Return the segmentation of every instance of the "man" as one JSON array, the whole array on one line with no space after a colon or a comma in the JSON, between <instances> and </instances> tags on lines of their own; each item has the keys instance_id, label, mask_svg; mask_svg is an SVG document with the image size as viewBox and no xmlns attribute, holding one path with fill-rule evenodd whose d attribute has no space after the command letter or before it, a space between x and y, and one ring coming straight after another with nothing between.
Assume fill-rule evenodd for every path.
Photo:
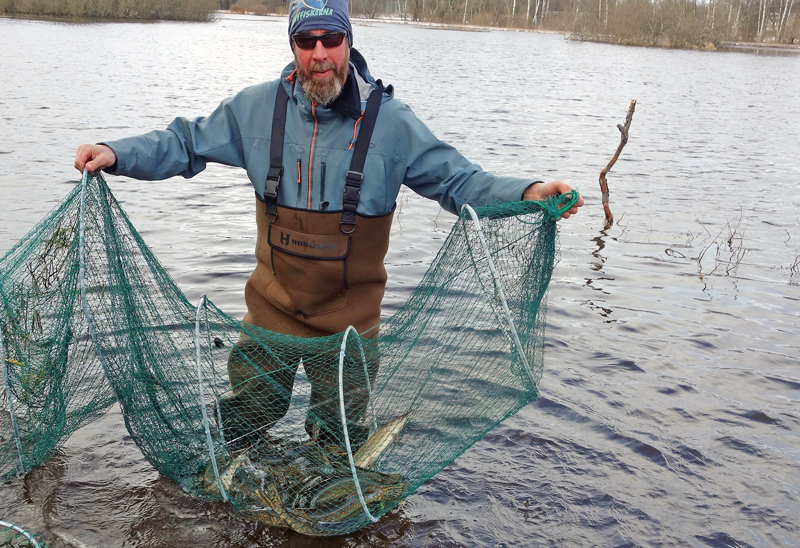
<instances>
[{"instance_id":1,"label":"man","mask_svg":"<svg viewBox=\"0 0 800 548\"><path fill-rule=\"evenodd\" d=\"M391 85L385 88L369 74L365 59L354 48L346 0L295 0L290 7L289 36L295 58L278 80L255 85L222 102L207 118L178 118L165 130L97 145L81 144L75 157L76 169L102 170L139 179L154 180L180 175L193 177L211 161L245 168L255 190L258 232L256 248L257 265L244 288L248 311L243 321L279 333L308 338L339 333L351 325L363 336L376 338L386 274L384 264L395 201L401 185L438 202L449 212L457 213L465 202L477 206L493 201L537 200L572 189L560 180L547 183L489 174L435 137L407 106L394 99ZM337 386L330 359L315 363L293 345L273 344L265 354L263 345L243 335L227 363L233 395L220 403L227 440L254 441L253 430L266 431L287 412L297 366L301 357L312 385L306 432L325 443L342 445ZM365 441L368 431L363 420L366 405L364 368L352 367L345 379L345 405L350 439L356 447ZM371 356L370 378L376 373L377 355ZM582 199L564 217L578 212Z\"/></svg>"}]
</instances>

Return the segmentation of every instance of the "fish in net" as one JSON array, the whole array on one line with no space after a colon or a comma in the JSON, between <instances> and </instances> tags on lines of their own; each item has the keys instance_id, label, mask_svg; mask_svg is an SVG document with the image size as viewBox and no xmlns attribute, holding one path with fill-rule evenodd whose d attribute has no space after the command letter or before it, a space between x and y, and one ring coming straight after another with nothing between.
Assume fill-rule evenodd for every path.
<instances>
[{"instance_id":1,"label":"fish in net","mask_svg":"<svg viewBox=\"0 0 800 548\"><path fill-rule=\"evenodd\" d=\"M537 398L543 363L546 294L556 255L556 220L578 200L577 191L542 202L494 203L474 210L467 205L414 293L395 315L361 335L352 328L328 337L302 338L268 331L227 316L205 297L191 304L140 237L100 174L85 176L59 206L11 249L0 262L0 353L5 391L0 417L0 476L5 480L47 461L75 430L102 415L115 402L119 402L128 431L150 464L189 493L202 499L227 501L238 511L270 526L288 527L306 535L335 535L353 532L377 520L510 415Z\"/></svg>"}]
</instances>

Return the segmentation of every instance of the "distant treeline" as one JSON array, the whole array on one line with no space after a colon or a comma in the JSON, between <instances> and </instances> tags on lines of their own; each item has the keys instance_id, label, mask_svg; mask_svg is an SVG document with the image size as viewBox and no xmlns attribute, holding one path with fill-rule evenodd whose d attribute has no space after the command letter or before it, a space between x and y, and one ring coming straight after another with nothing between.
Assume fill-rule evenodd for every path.
<instances>
[{"instance_id":1,"label":"distant treeline","mask_svg":"<svg viewBox=\"0 0 800 548\"><path fill-rule=\"evenodd\" d=\"M0 0L0 13L23 16L36 17L101 18L152 20L175 20L206 21L212 19L219 8L219 0Z\"/></svg>"},{"instance_id":2,"label":"distant treeline","mask_svg":"<svg viewBox=\"0 0 800 548\"><path fill-rule=\"evenodd\" d=\"M559 31L568 33L577 39L636 45L688 48L713 48L725 42L751 42L773 44L800 44L800 17L795 6L800 0L350 0L351 16L370 18L388 16L407 21L430 22L448 25L469 25ZM288 13L288 0L132 0L0 0L0 13L35 16L142 19L166 19L203 21L213 19L215 9L230 10L235 13L284 14Z\"/></svg>"},{"instance_id":3,"label":"distant treeline","mask_svg":"<svg viewBox=\"0 0 800 548\"><path fill-rule=\"evenodd\" d=\"M637 45L685 48L713 48L725 42L800 43L800 16L795 13L797 0L350 0L351 16L371 18L385 16L398 17L403 20L458 25L468 25L547 30L569 33L578 39ZM258 14L287 14L287 0L239 0L233 4L221 4L223 9Z\"/></svg>"}]
</instances>

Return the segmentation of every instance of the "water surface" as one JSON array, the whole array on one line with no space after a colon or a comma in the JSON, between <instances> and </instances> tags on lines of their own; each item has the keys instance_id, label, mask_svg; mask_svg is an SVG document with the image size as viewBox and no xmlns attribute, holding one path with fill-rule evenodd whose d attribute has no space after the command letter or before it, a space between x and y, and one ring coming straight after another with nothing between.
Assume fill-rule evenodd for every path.
<instances>
[{"instance_id":1,"label":"water surface","mask_svg":"<svg viewBox=\"0 0 800 548\"><path fill-rule=\"evenodd\" d=\"M398 25L355 23L355 46L366 56L373 74L396 86L396 95L437 133L486 169L503 174L563 179L580 188L587 202L580 215L560 224L561 257L550 286L546 359L541 398L510 418L372 527L347 537L321 540L258 525L234 514L225 504L195 501L153 470L129 438L118 409L76 433L52 461L0 489L0 517L42 534L50 547L461 546L797 546L800 542L800 337L800 184L800 57L644 49L567 41L558 35L506 32L457 32ZM200 116L239 89L275 77L290 59L285 18L226 17L212 23L74 24L0 19L0 252L5 252L69 191L79 177L71 166L76 146L166 127L175 115ZM243 172L213 165L193 179L150 183L109 176L109 183L141 233L191 301L204 293L233 317L244 314L243 285L254 264L253 193ZM404 302L447 234L454 218L411 192L400 195L387 264L390 277L383 309L388 316ZM608 178L616 224L605 231L597 175L612 157L631 98L638 101L627 147Z\"/></svg>"}]
</instances>

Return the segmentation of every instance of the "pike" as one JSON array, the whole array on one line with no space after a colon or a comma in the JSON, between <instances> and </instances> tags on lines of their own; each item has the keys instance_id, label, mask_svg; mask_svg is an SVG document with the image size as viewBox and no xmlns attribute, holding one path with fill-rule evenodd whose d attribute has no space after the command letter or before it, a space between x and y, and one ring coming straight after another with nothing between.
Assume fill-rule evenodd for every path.
<instances>
[{"instance_id":1,"label":"pike","mask_svg":"<svg viewBox=\"0 0 800 548\"><path fill-rule=\"evenodd\" d=\"M220 476L220 480L226 492L230 491L235 476L238 470L243 466L250 465L251 463L250 459L243 453L236 458L225 470ZM218 487L211 462L208 463L203 479L204 489L208 492L218 491Z\"/></svg>"},{"instance_id":2,"label":"pike","mask_svg":"<svg viewBox=\"0 0 800 548\"><path fill-rule=\"evenodd\" d=\"M364 510L355 494L352 478L343 478L333 482L327 495L337 503L329 508L311 508L307 509L297 508L287 509L283 503L277 488L274 484L268 484L264 490L256 489L256 495L263 503L274 511L284 523L297 532L308 535L318 535L337 530L337 526L359 516ZM409 484L401 480L393 482L388 478L395 479L400 476L386 476L384 485L377 481L377 489L369 489L364 495L366 504L382 506L384 502L392 504L402 498L406 493ZM335 497L330 497L332 491Z\"/></svg>"},{"instance_id":3,"label":"pike","mask_svg":"<svg viewBox=\"0 0 800 548\"><path fill-rule=\"evenodd\" d=\"M356 467L368 469L371 468L389 446L399 438L400 434L410 419L411 412L407 413L394 419L378 429L354 455L354 463Z\"/></svg>"},{"instance_id":4,"label":"pike","mask_svg":"<svg viewBox=\"0 0 800 548\"><path fill-rule=\"evenodd\" d=\"M389 498L399 498L405 495L406 484L400 475L383 474L376 472L364 472L358 475L364 490L365 501L372 501L378 494L380 499ZM316 510L325 511L336 504L340 505L343 499L354 496L356 492L352 476L344 476L330 481L317 490L310 502L310 507Z\"/></svg>"},{"instance_id":5,"label":"pike","mask_svg":"<svg viewBox=\"0 0 800 548\"><path fill-rule=\"evenodd\" d=\"M269 484L263 494L260 489L256 489L256 494L261 501L267 506L276 512L282 521L295 531L302 534L314 536L319 534L318 530L314 527L314 522L306 518L299 516L294 512L288 512L283 504L277 489L273 484Z\"/></svg>"}]
</instances>

